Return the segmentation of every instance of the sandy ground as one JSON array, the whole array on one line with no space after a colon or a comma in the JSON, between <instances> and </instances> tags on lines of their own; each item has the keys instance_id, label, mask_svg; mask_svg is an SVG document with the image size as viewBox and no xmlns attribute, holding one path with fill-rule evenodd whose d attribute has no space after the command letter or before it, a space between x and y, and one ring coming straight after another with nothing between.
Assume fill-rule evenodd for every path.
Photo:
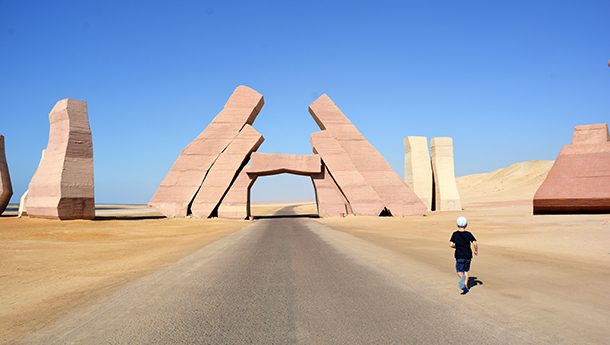
<instances>
[{"instance_id":1,"label":"sandy ground","mask_svg":"<svg viewBox=\"0 0 610 345\"><path fill-rule=\"evenodd\" d=\"M433 213L423 217L388 218L357 217L318 219L321 223L399 254L406 260L382 262L387 265L403 265L404 277L441 294L463 298L462 302L497 322L514 324L515 328L528 327L530 332L555 335L557 342L573 344L606 344L610 333L610 215L578 215L532 216L530 205L494 207L487 206L459 212ZM473 260L471 275L477 284L467 296L460 296L454 271L453 251L447 245L458 214L468 216L470 224L469 228L480 242L480 255Z\"/></svg>"},{"instance_id":2,"label":"sandy ground","mask_svg":"<svg viewBox=\"0 0 610 345\"><path fill-rule=\"evenodd\" d=\"M471 206L477 207L486 206L529 205L536 191L545 178L553 164L553 161L543 160L536 161L528 161L516 163L508 167L485 173L464 176L456 178L463 206L467 208Z\"/></svg>"},{"instance_id":3,"label":"sandy ground","mask_svg":"<svg viewBox=\"0 0 610 345\"><path fill-rule=\"evenodd\" d=\"M0 222L0 343L12 343L26 333L42 327L68 312L111 292L128 282L166 266L204 246L249 224L244 221L178 219L160 219L151 211L138 206L105 205L97 212L99 220L93 221L58 221L1 216Z\"/></svg>"}]
</instances>

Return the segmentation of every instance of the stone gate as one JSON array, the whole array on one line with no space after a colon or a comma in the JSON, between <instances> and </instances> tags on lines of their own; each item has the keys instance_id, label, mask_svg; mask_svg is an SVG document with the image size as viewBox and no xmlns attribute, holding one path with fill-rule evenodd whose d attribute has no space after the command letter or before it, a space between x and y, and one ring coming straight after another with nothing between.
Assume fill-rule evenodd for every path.
<instances>
[{"instance_id":1,"label":"stone gate","mask_svg":"<svg viewBox=\"0 0 610 345\"><path fill-rule=\"evenodd\" d=\"M257 177L282 173L288 173L311 176L316 194L316 200L320 217L343 216L350 214L368 216L391 215L397 216L422 215L426 210L426 206L405 184L381 155L364 137L327 95L323 95L309 106L309 112L322 131L310 135L314 155L266 154L256 152L265 138L251 126L264 105L263 96L254 90L245 86L239 86L234 91L224 107L207 128L183 150L148 204L168 217L184 217L189 215L199 218L215 217L244 219L250 216L250 189Z\"/></svg>"}]
</instances>

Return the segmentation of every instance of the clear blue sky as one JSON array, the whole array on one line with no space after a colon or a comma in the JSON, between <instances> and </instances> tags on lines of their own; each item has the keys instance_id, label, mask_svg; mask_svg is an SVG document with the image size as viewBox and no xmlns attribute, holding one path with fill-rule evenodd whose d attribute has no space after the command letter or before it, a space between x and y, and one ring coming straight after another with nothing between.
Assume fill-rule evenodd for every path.
<instances>
[{"instance_id":1,"label":"clear blue sky","mask_svg":"<svg viewBox=\"0 0 610 345\"><path fill-rule=\"evenodd\" d=\"M94 142L96 201L146 203L184 146L199 134L218 112L235 86L245 84L264 94L266 103L254 126L267 138L259 152L310 153L309 134L317 130L306 106L326 91L402 177L404 135L453 136L457 175L488 171L523 160L554 159L563 144L569 143L574 125L610 122L610 1L348 1L331 3L327 1L37 1L2 0L0 4L0 133L6 136L7 154L15 191L14 202L27 187L48 138L48 112L57 100L68 97L87 100ZM314 198L308 178L283 176L262 178L254 187L253 200L301 200Z\"/></svg>"}]
</instances>

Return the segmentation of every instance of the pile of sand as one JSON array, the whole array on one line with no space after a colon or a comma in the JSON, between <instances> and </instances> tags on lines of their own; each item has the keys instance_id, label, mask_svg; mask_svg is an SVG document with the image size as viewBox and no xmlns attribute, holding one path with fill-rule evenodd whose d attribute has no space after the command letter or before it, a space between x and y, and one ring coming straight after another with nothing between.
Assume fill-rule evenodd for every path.
<instances>
[{"instance_id":1,"label":"pile of sand","mask_svg":"<svg viewBox=\"0 0 610 345\"><path fill-rule=\"evenodd\" d=\"M469 175L456 178L463 206L475 206L483 204L509 202L531 203L535 193L546 177L554 162L549 160L536 160L514 163L508 167L485 173Z\"/></svg>"}]
</instances>

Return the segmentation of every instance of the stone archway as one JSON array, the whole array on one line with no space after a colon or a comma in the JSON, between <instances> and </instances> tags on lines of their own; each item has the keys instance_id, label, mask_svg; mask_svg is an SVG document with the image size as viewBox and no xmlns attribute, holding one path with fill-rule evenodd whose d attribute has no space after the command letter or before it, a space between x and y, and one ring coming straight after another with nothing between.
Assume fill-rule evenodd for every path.
<instances>
[{"instance_id":1,"label":"stone archway","mask_svg":"<svg viewBox=\"0 0 610 345\"><path fill-rule=\"evenodd\" d=\"M378 151L374 148L328 96L324 94L309 106L309 112L321 130L310 135L314 154L308 156L255 153L265 138L251 126L264 105L263 95L245 86L238 86L221 111L201 134L183 150L148 204L156 208L167 217L183 217L191 215L200 219L217 216L225 218L249 218L249 191L257 176L287 172L310 176L313 182L320 217L343 216L348 214L369 216L392 215L396 216L423 215L427 208L413 191L412 192Z\"/></svg>"},{"instance_id":2,"label":"stone archway","mask_svg":"<svg viewBox=\"0 0 610 345\"><path fill-rule=\"evenodd\" d=\"M345 198L332 180L318 154L310 155L270 154L253 152L250 158L250 164L243 169L239 174L221 203L217 211L218 218L247 219L251 217L251 206L250 199L251 189L258 177L274 175L286 173L310 177L315 191L318 213L319 217L344 216L349 213L349 205Z\"/></svg>"}]
</instances>

